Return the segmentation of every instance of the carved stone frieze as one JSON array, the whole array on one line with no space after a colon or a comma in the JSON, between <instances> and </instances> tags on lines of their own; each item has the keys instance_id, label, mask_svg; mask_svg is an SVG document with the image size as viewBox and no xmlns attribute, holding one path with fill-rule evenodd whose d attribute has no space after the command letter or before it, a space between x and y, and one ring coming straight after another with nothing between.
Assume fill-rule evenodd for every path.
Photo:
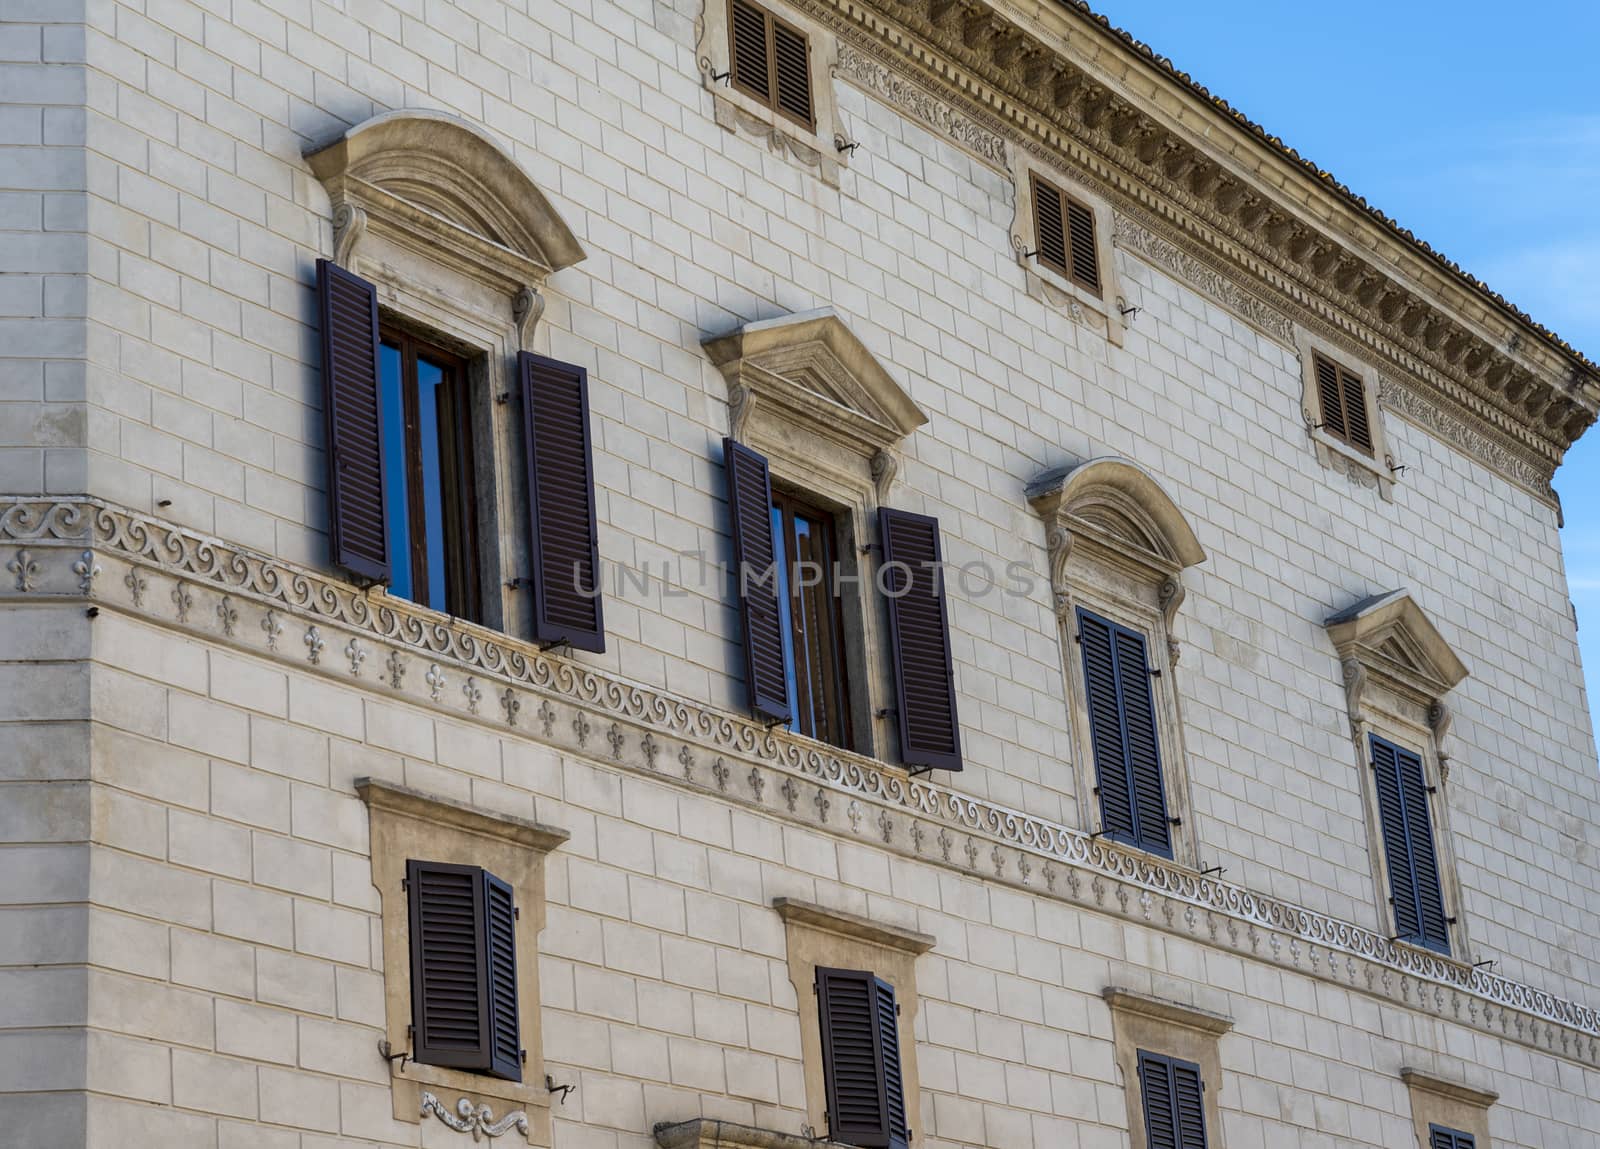
<instances>
[{"instance_id":1,"label":"carved stone frieze","mask_svg":"<svg viewBox=\"0 0 1600 1149\"><path fill-rule=\"evenodd\" d=\"M1219 278L1258 285L1229 304L1260 294L1262 307L1240 313L1254 323L1272 322L1271 309L1336 338L1354 340L1413 383L1442 418L1462 423L1494 450L1475 453L1552 503L1549 480L1566 449L1600 414L1600 370L1334 182L1160 61L1068 4L1030 9L1026 21L990 0L896 0L867 7L858 0L795 0L796 6L839 36L840 52L853 54L850 75L876 75L888 91L923 88L981 129L1059 164L1069 160L1079 180L1168 234L1209 253ZM1150 91L1125 97L1115 76L1135 77Z\"/></svg>"},{"instance_id":2,"label":"carved stone frieze","mask_svg":"<svg viewBox=\"0 0 1600 1149\"><path fill-rule=\"evenodd\" d=\"M737 715L611 674L460 620L95 499L55 502L0 500L0 547L25 542L39 568L37 589L25 592L0 581L0 599L84 601L73 568L90 549L107 576L95 589L96 605L337 680L357 670L338 658L313 662L274 638L266 618L290 620L320 647L346 648L357 639L381 663L394 651L463 678L463 699L413 674L391 690L408 703L496 727L507 737L542 738L563 753L605 758L614 767L677 782L676 775L653 770L653 759L674 758L685 766L682 784L832 833L851 833L846 818L828 814L856 804L859 820L877 826L887 851L913 855L1020 889L1036 871L1047 877L1035 892L1266 961L1600 1068L1600 1012L1482 968L1391 940L1386 935L966 793L936 785L878 761L819 745ZM553 720L510 727L479 711L480 680L536 713L548 703ZM615 725L626 741L615 760L591 733ZM216 609L226 595L239 615L229 636ZM175 615L169 592L180 587L195 607ZM715 761L720 768L705 777L691 768L694 761ZM783 795L784 803L762 803L764 793ZM921 847L937 841L939 855Z\"/></svg>"},{"instance_id":3,"label":"carved stone frieze","mask_svg":"<svg viewBox=\"0 0 1600 1149\"><path fill-rule=\"evenodd\" d=\"M1000 170L1010 172L1005 137L991 129L848 43L840 44L836 74L862 88L959 145Z\"/></svg>"},{"instance_id":4,"label":"carved stone frieze","mask_svg":"<svg viewBox=\"0 0 1600 1149\"><path fill-rule=\"evenodd\" d=\"M515 1129L526 1136L529 1123L527 1114L518 1109L497 1120L488 1104L475 1106L469 1098L459 1099L453 1113L432 1092L424 1091L421 1098L421 1115L425 1117L430 1113L456 1132L470 1133L475 1143L485 1139L496 1139Z\"/></svg>"}]
</instances>

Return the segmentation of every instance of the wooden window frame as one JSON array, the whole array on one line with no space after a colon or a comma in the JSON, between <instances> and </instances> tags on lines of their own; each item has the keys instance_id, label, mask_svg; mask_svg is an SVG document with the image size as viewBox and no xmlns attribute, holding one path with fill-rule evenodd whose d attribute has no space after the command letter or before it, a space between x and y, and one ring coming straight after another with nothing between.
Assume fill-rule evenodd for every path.
<instances>
[{"instance_id":1,"label":"wooden window frame","mask_svg":"<svg viewBox=\"0 0 1600 1149\"><path fill-rule=\"evenodd\" d=\"M814 47L811 36L790 22L779 17L770 9L751 0L727 0L728 66L730 83L739 91L785 119L815 133L817 118L817 98L811 74L811 57ZM735 22L733 12L734 4L741 4L763 17L767 76L767 91L763 93L752 86L740 82L737 77ZM783 108L779 100L776 37L776 29L780 26L803 42L806 52L808 117L802 118Z\"/></svg>"},{"instance_id":2,"label":"wooden window frame","mask_svg":"<svg viewBox=\"0 0 1600 1149\"><path fill-rule=\"evenodd\" d=\"M409 556L413 593L428 584L426 514L420 494L422 487L418 386L418 361L425 358L448 373L447 389L453 417L453 460L440 447L441 503L444 513L447 613L471 621L481 621L481 591L477 539L477 472L472 430L469 360L440 344L392 322L379 321L380 381L382 376L381 347L395 344L401 355L400 382L405 419L404 438L406 459L407 513L411 542ZM391 563L399 562L400 556L391 555Z\"/></svg>"},{"instance_id":3,"label":"wooden window frame","mask_svg":"<svg viewBox=\"0 0 1600 1149\"><path fill-rule=\"evenodd\" d=\"M771 504L781 523L781 546L784 562L783 587L788 593L783 609L786 671L791 660L795 665L795 697L791 699L792 725L800 733L848 750L855 746L847 650L842 603L838 590L840 527L838 514L782 486L773 486ZM797 552L794 519L797 513L827 526L819 536L824 552L824 582L809 588L799 588L795 573L800 560ZM812 637L802 620L802 594L824 595L827 651L818 653L816 672L802 683L796 653L804 643L810 650ZM814 730L799 729L802 714L816 713L810 704L820 686L836 737ZM816 602L811 603L810 615L817 615Z\"/></svg>"},{"instance_id":4,"label":"wooden window frame","mask_svg":"<svg viewBox=\"0 0 1600 1149\"><path fill-rule=\"evenodd\" d=\"M1097 299L1104 299L1104 277L1102 273L1101 240L1099 225L1093 207L1043 176L1036 170L1030 169L1029 174L1033 221L1035 258L1044 266ZM1044 256L1040 223L1041 192L1055 197L1059 206L1062 229L1063 262L1058 263ZM1074 207L1088 215L1091 228L1090 241L1095 253L1095 265L1093 278L1080 275L1072 243L1071 211Z\"/></svg>"}]
</instances>

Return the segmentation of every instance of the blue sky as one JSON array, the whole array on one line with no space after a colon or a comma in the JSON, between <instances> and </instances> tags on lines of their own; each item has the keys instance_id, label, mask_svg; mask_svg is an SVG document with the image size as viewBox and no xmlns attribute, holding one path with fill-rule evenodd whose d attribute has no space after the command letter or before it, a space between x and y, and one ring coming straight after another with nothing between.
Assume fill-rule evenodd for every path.
<instances>
[{"instance_id":1,"label":"blue sky","mask_svg":"<svg viewBox=\"0 0 1600 1149\"><path fill-rule=\"evenodd\" d=\"M1600 361L1600 93L1594 81L1594 47L1600 43L1600 4L1591 0L1499 2L1423 0L1349 0L1337 8L1289 0L1092 0L1090 5L1340 180L1589 356ZM1591 709L1600 714L1600 429L1597 425L1574 447L1555 479L1566 511L1563 541L1572 596L1577 607Z\"/></svg>"}]
</instances>

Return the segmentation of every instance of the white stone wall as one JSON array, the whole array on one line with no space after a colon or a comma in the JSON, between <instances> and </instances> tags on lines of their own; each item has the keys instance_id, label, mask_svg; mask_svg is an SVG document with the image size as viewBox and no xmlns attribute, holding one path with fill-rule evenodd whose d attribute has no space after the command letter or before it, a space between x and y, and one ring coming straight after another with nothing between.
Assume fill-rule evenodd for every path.
<instances>
[{"instance_id":1,"label":"white stone wall","mask_svg":"<svg viewBox=\"0 0 1600 1149\"><path fill-rule=\"evenodd\" d=\"M932 418L909 442L893 502L941 517L948 560L1044 563L1042 529L1021 491L1044 468L1104 453L1127 455L1161 478L1211 556L1187 575L1178 673L1201 859L1246 886L1382 929L1338 664L1321 628L1327 614L1372 591L1408 586L1473 672L1457 693L1449 802L1473 952L1511 977L1591 1003L1600 998L1596 767L1552 510L1464 454L1390 413L1386 428L1404 471L1391 504L1319 465L1301 426L1299 365L1292 352L1127 251L1117 257L1138 315L1120 349L1028 296L1010 248L1011 180L840 80L836 93L858 150L836 191L754 139L718 128L696 70L692 4L495 0L89 0L83 29L66 0L0 0L0 493L87 491L296 562L324 563L326 507L311 273L331 245L327 198L299 156L381 109L443 107L494 130L562 211L589 256L550 281L540 349L590 368L603 559L658 571L679 552L727 553L716 442L725 431L724 386L698 350L703 333L825 303L840 311ZM72 638L7 642L6 718L27 724L5 761L4 797L4 902L83 903L92 850L96 908L15 910L43 926L0 940L0 978L88 990L18 994L4 1024L52 1027L60 1057L97 1080L88 1118L98 1135L183 1128L182 1144L290 1144L280 1132L240 1133L232 1118L387 1139L371 1046L375 994L364 830L349 779L369 772L565 824L575 837L552 870L547 1055L584 1084L569 1104L597 1127L562 1126L563 1146L639 1144L604 1132L680 1114L667 1100L704 1091L709 1112L796 1111L798 1071L769 897L807 891L813 874L845 905L890 878L894 897L873 908L941 935L925 967L927 1128L949 1144L1025 1145L1073 1121L1083 1145L1112 1144L1123 1115L1097 992L1108 976L1164 967L1224 986L1241 1030L1224 1043L1229 1148L1283 1143L1283 1122L1326 1121L1326 1145L1397 1143L1407 1039L1505 1074L1495 1136L1512 1145L1579 1144L1586 1081L1520 1047L1421 1022L1274 972L1209 968L1214 956L1120 924L1035 921L1052 908L810 835L759 828L753 817L329 686L107 616L93 624L93 678L82 614L27 611L7 635L50 625ZM949 591L969 791L1076 826L1060 645L1043 580L1027 599ZM717 590L690 583L688 598L610 597L605 668L734 710L743 705L737 616ZM703 982L710 941L722 942L740 990ZM43 1055L21 1062L8 1088L51 1089ZM115 1096L227 1113L227 1121L112 1101ZM93 707L95 798L80 788ZM40 865L59 884L14 891Z\"/></svg>"},{"instance_id":2,"label":"white stone wall","mask_svg":"<svg viewBox=\"0 0 1600 1149\"><path fill-rule=\"evenodd\" d=\"M29 794L60 770L8 766L4 810L23 810L23 828L7 821L6 867L44 884L3 887L13 907L0 916L0 1119L18 1147L459 1145L458 1134L393 1120L382 1058L381 942L367 853L366 811L350 783L371 775L570 829L573 838L549 858L547 927L542 934L543 1044L553 1078L579 1087L554 1113L560 1149L644 1149L652 1123L706 1114L797 1132L804 1120L798 1025L774 896L810 899L930 932L939 944L918 966L922 1144L929 1149L1126 1145L1126 1109L1100 989L1113 983L1196 1001L1236 1019L1221 1045L1223 1144L1233 1149L1294 1145L1333 1149L1407 1145L1412 1119L1399 1068L1412 1066L1497 1087L1492 1129L1496 1145L1580 1149L1600 1122L1596 1072L1526 1046L1192 940L875 849L873 837L819 832L631 768L550 752L490 719L454 718L332 681L339 673L253 657L106 609L91 624L67 607L8 610L0 624L9 650L35 651L42 642L74 658L54 681L64 709L79 702L60 683L93 681L93 812L49 816ZM81 763L80 725L36 729L35 744ZM82 900L85 854L95 883L90 909L43 905ZM36 724L52 718L36 695L25 695Z\"/></svg>"}]
</instances>

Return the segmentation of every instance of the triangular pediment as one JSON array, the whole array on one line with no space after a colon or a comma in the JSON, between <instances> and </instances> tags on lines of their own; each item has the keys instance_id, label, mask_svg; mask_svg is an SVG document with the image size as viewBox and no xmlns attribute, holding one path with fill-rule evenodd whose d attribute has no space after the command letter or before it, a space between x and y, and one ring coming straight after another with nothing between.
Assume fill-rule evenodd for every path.
<instances>
[{"instance_id":1,"label":"triangular pediment","mask_svg":"<svg viewBox=\"0 0 1600 1149\"><path fill-rule=\"evenodd\" d=\"M834 438L848 440L865 453L891 448L928 421L925 413L831 307L746 324L732 332L708 338L702 343L714 364L722 370L731 390L744 389L753 395L760 406L792 422L807 425Z\"/></svg>"},{"instance_id":2,"label":"triangular pediment","mask_svg":"<svg viewBox=\"0 0 1600 1149\"><path fill-rule=\"evenodd\" d=\"M1463 680L1469 671L1408 591L1398 590L1370 596L1331 616L1325 625L1341 659L1356 658L1369 672L1390 681L1422 699L1436 701Z\"/></svg>"}]
</instances>

